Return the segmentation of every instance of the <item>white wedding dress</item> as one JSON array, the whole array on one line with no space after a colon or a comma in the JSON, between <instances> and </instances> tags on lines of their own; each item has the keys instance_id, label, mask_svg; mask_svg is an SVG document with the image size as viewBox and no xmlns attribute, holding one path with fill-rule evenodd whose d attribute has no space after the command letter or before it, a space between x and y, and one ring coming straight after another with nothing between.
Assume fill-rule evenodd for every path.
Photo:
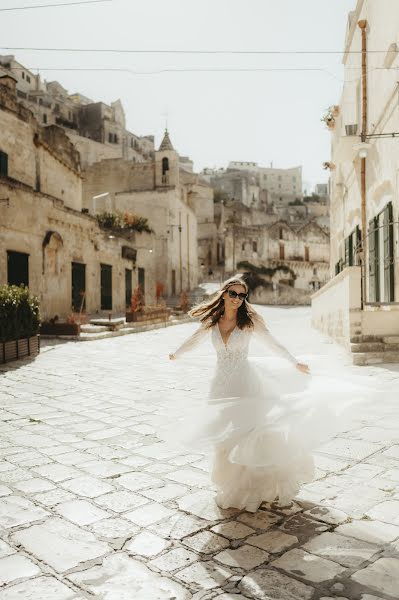
<instances>
[{"instance_id":1,"label":"white wedding dress","mask_svg":"<svg viewBox=\"0 0 399 600\"><path fill-rule=\"evenodd\" d=\"M218 489L216 501L221 508L237 508L255 512L263 502L278 501L280 505L288 505L298 492L302 483L313 481L314 475L314 466L312 450L334 433L334 417L326 403L319 403L320 389L310 391L312 377L295 370L297 361L269 332L262 318L257 314L253 328L240 329L236 326L225 344L217 325L209 329L202 326L174 352L176 358L195 348L210 334L217 357L216 371L211 384L208 402L196 409L188 402L185 410L181 410L172 418L172 422L159 436L201 452L211 452L213 456L212 480ZM253 337L291 363L284 376L279 378L267 368L267 358L260 364L248 356L250 342Z\"/></svg>"}]
</instances>

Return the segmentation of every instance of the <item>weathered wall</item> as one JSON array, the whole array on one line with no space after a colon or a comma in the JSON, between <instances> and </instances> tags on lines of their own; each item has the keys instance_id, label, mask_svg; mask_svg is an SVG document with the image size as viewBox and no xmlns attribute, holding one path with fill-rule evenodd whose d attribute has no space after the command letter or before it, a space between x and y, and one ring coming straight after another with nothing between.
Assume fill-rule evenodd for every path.
<instances>
[{"instance_id":1,"label":"weathered wall","mask_svg":"<svg viewBox=\"0 0 399 600\"><path fill-rule=\"evenodd\" d=\"M113 313L125 311L125 268L133 269L133 262L121 257L121 246L152 248L151 234L136 234L130 242L117 236L109 240L109 233L101 230L93 217L66 208L63 203L41 193L37 193L22 184L11 183L1 178L0 183L0 197L9 197L9 206L4 204L0 205L0 285L7 283L7 250L29 253L30 290L40 298L42 314L44 318L52 317L56 314L63 318L71 313L72 292L71 285L71 262L80 262L86 264L86 311L91 314L101 312L100 295L100 263L112 265ZM146 301L151 304L155 302L155 278L154 255L146 251L139 251L138 256L137 267L145 268L146 276ZM58 244L54 243L43 249L43 242L48 231L56 232L63 242ZM133 287L137 285L138 269L133 272Z\"/></svg>"}]
</instances>

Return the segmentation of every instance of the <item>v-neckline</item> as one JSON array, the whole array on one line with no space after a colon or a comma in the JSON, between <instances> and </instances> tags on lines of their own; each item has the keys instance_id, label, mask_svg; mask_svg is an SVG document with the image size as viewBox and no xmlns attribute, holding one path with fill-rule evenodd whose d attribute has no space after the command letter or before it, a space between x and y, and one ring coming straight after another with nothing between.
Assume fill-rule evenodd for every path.
<instances>
[{"instance_id":1,"label":"v-neckline","mask_svg":"<svg viewBox=\"0 0 399 600\"><path fill-rule=\"evenodd\" d=\"M221 339L223 344L224 344L225 348L227 348L228 343L232 335L237 328L237 325L232 329L226 341L224 339L218 323L216 325Z\"/></svg>"}]
</instances>

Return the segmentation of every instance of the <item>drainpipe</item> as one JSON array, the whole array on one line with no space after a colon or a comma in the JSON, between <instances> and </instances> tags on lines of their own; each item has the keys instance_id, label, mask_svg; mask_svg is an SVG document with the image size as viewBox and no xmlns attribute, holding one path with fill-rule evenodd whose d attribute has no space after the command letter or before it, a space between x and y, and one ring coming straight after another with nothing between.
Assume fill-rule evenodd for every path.
<instances>
[{"instance_id":1,"label":"drainpipe","mask_svg":"<svg viewBox=\"0 0 399 600\"><path fill-rule=\"evenodd\" d=\"M362 292L361 307L363 308L366 301L367 266L368 264L367 256L368 244L367 232L366 189L366 157L361 157L361 212L362 234L362 269L363 273L362 282ZM367 20L359 20L358 25L361 30L362 42L362 119L361 142L366 142L367 128L368 103L367 88Z\"/></svg>"}]
</instances>

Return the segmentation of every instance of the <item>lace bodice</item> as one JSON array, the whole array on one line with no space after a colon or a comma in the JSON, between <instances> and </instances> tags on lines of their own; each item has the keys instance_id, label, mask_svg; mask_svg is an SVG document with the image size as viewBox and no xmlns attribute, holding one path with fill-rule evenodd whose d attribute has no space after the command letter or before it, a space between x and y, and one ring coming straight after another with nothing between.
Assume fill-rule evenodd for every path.
<instances>
[{"instance_id":1,"label":"lace bodice","mask_svg":"<svg viewBox=\"0 0 399 600\"><path fill-rule=\"evenodd\" d=\"M231 333L226 343L224 342L218 326L216 325L210 329L203 325L174 352L175 357L178 358L185 353L195 348L210 334L213 345L216 351L218 361L226 364L226 362L233 364L238 360L245 360L248 356L249 344L253 335L254 336L277 355L283 357L293 364L297 364L295 357L291 355L287 349L278 342L268 330L263 319L260 315L256 315L254 319L254 328L240 329L237 326Z\"/></svg>"}]
</instances>

